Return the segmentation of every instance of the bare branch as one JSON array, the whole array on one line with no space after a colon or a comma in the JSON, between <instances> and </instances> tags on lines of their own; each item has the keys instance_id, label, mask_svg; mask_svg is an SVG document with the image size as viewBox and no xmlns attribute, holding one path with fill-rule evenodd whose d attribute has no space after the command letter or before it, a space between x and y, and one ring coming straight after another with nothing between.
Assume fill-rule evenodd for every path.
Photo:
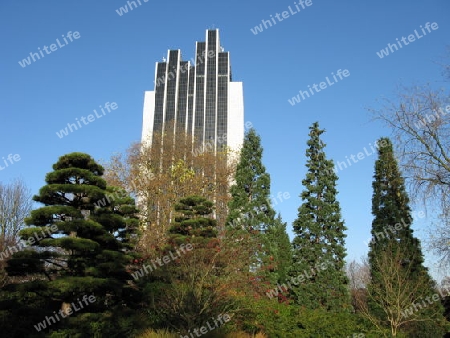
<instances>
[{"instance_id":1,"label":"bare branch","mask_svg":"<svg viewBox=\"0 0 450 338\"><path fill-rule=\"evenodd\" d=\"M24 220L30 213L32 206L31 192L22 180L18 179L9 184L4 184L0 182L0 248L3 248L6 243L16 243L18 240L18 233L22 228L24 224Z\"/></svg>"},{"instance_id":2,"label":"bare branch","mask_svg":"<svg viewBox=\"0 0 450 338\"><path fill-rule=\"evenodd\" d=\"M446 89L435 89L430 84L420 86L406 87L399 87L395 100L386 99L381 109L369 109L374 120L380 120L391 129L396 147L396 155L403 173L413 201L433 210L437 210L439 220L445 225L450 223L450 215L448 211L450 206L450 98ZM450 245L448 233L443 227L437 227L438 233L434 231L436 236L432 239L430 248L441 257L443 263L450 266Z\"/></svg>"}]
</instances>

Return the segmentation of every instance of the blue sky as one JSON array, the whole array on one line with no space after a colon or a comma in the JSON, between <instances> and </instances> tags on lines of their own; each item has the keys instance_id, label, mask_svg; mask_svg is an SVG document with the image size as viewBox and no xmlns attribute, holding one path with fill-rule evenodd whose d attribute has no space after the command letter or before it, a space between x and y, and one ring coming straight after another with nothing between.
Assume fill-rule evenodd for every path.
<instances>
[{"instance_id":1,"label":"blue sky","mask_svg":"<svg viewBox=\"0 0 450 338\"><path fill-rule=\"evenodd\" d=\"M114 153L122 151L141 137L143 96L145 90L153 90L155 62L161 61L169 49L181 49L184 60L194 57L195 41L204 41L206 29L219 28L222 46L231 54L233 79L244 83L245 121L251 121L261 137L264 150L263 160L272 181L272 194L289 192L290 197L274 205L288 224L289 232L292 238L292 222L296 218L302 189L301 181L305 175L305 153L309 126L317 120L326 131L322 138L327 144L326 151L328 158L342 162L359 152L371 153L370 147L380 136L389 136L390 131L370 120L367 108L377 108L381 97L392 97L397 85L428 82L438 87L446 86L442 80L440 67L436 63L444 54L449 43L450 31L449 25L450 3L446 0L418 1L312 1L302 8L298 1L214 1L198 0L194 2L141 0L134 9L120 15L115 11L128 4L125 0L64 2L51 0L45 2L4 0L0 4L0 39L3 51L0 61L0 111L2 115L0 142L0 181L7 182L16 177L22 177L35 194L44 183L45 175L60 156L73 151L87 152L98 160L106 160ZM346 241L348 260L358 259L368 251L364 241L370 236L372 183L375 155L365 155L363 159L339 171L338 188L343 217L348 228ZM332 76L339 70L347 70L349 75L294 105L289 104L289 99ZM390 43L414 33L415 29L421 37L382 58L376 54ZM55 133L77 120L92 113L96 108L99 116L62 139ZM18 63L45 46L50 53L23 67ZM425 219L414 223L417 236L424 238L429 221ZM250 30L272 18L276 23L255 34ZM5 167L4 162L9 154L18 154L21 159ZM424 34L422 30L427 22L436 22L438 28ZM116 109L99 113L106 102L116 103ZM427 265L432 268L434 258L427 253ZM69 31L76 38L67 39Z\"/></svg>"}]
</instances>

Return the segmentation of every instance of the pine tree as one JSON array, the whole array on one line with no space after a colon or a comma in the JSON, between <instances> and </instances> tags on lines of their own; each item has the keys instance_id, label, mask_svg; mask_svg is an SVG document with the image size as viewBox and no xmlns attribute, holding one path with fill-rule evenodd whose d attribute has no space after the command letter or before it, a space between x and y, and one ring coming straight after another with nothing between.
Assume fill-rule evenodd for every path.
<instances>
[{"instance_id":1,"label":"pine tree","mask_svg":"<svg viewBox=\"0 0 450 338\"><path fill-rule=\"evenodd\" d=\"M393 314L400 313L405 313L406 308L435 293L434 283L423 264L424 260L419 240L413 235L411 210L409 204L409 198L405 188L405 184L394 155L391 141L387 138L382 138L377 142L378 156L375 165L375 171L373 184L372 213L374 217L371 230L372 240L369 245L369 262L371 278L371 282L368 287L369 296L369 308L372 315L384 325L398 328L403 326L410 333L415 332L415 336L425 337L424 333L437 335L441 334L438 324L430 322L430 318L442 322L443 309L439 302L428 304L424 310L417 311L407 318L399 315L397 320ZM391 289L395 295L400 295L380 302L380 294L388 295ZM393 257L397 261L392 261Z\"/></svg>"},{"instance_id":2,"label":"pine tree","mask_svg":"<svg viewBox=\"0 0 450 338\"><path fill-rule=\"evenodd\" d=\"M169 229L169 243L173 245L180 245L187 242L191 243L195 247L205 247L211 238L217 238L217 225L215 220L207 216L212 214L214 204L203 197L199 196L190 196L181 199L174 207L175 211L181 215L175 218L175 221Z\"/></svg>"},{"instance_id":3,"label":"pine tree","mask_svg":"<svg viewBox=\"0 0 450 338\"><path fill-rule=\"evenodd\" d=\"M262 150L260 137L253 128L246 133L240 155L239 161L236 168L235 180L235 184L231 186L230 190L232 198L228 205L229 209L227 224L234 236L240 236L239 233L252 234L245 245L252 247L254 253L249 259L249 268L250 270L266 276L271 283L276 283L277 279L274 274L274 265L270 263L270 258L273 254L270 249L271 245L267 237L269 228L275 224L274 218L275 212L272 207L270 199L270 176L266 171L265 167L262 163Z\"/></svg>"},{"instance_id":4,"label":"pine tree","mask_svg":"<svg viewBox=\"0 0 450 338\"><path fill-rule=\"evenodd\" d=\"M137 226L136 211L133 199L124 197L111 202L108 194L114 193L113 187L106 190L106 184L102 177L103 167L95 162L87 153L71 153L60 157L53 167L54 171L47 174L46 184L33 199L45 205L31 212L31 216L25 220L28 226L18 234L33 248L17 252L9 262L8 273L13 276L36 276L20 286L21 293L35 294L47 302L48 308L40 314L52 316L54 311L58 314L60 309L67 313L73 312L67 320L74 323L77 317L88 319L82 313L97 313L90 320L100 321L105 312L121 309L132 301L127 297L133 294L127 282L132 279L125 269L132 257L129 253L136 238L133 234ZM80 309L79 300L85 296L91 297L89 303ZM98 206L98 202L107 198L110 202L102 207ZM78 321L76 325L91 325L88 321L83 324ZM55 328L64 321L59 314L61 322Z\"/></svg>"},{"instance_id":5,"label":"pine tree","mask_svg":"<svg viewBox=\"0 0 450 338\"><path fill-rule=\"evenodd\" d=\"M336 185L337 177L333 170L334 166L332 160L327 160L324 150L325 145L319 136L325 131L320 129L317 122L310 127L309 139L307 143L308 147L306 153L307 159L307 170L306 178L302 182L305 188L300 197L304 201L298 209L298 216L293 225L295 236L293 243L293 264L289 273L293 285L291 291L296 303L310 309L321 308L333 311L342 311L350 308L350 300L347 287L348 280L344 271L345 248L344 241L346 228L341 218L340 206L336 198L337 194Z\"/></svg>"},{"instance_id":6,"label":"pine tree","mask_svg":"<svg viewBox=\"0 0 450 338\"><path fill-rule=\"evenodd\" d=\"M269 247L268 254L268 266L271 266L270 270L274 270L272 284L278 283L281 284L285 283L288 277L288 270L292 263L292 248L289 237L286 231L287 224L282 221L280 213L276 218L273 225L269 226L266 238L266 242Z\"/></svg>"},{"instance_id":7,"label":"pine tree","mask_svg":"<svg viewBox=\"0 0 450 338\"><path fill-rule=\"evenodd\" d=\"M202 326L208 320L221 314L229 309L229 302L226 296L223 272L222 256L220 242L217 236L217 222L212 216L214 206L212 202L200 196L189 196L179 200L174 209L178 214L169 229L168 244L164 249L161 255L174 256L176 259L162 266L156 274L150 276L150 281L155 285L160 285L162 291L155 291L151 296L153 309L163 321L165 325L169 325L181 332L185 332L193 328Z\"/></svg>"},{"instance_id":8,"label":"pine tree","mask_svg":"<svg viewBox=\"0 0 450 338\"><path fill-rule=\"evenodd\" d=\"M262 163L262 153L261 140L253 128L246 133L238 164L236 170L235 183L230 190L233 199L229 203L229 214L227 220L228 225L234 227L241 227L249 231L255 230L263 233L267 231L267 227L272 224L275 216L275 212L272 207L270 201L270 177Z\"/></svg>"}]
</instances>

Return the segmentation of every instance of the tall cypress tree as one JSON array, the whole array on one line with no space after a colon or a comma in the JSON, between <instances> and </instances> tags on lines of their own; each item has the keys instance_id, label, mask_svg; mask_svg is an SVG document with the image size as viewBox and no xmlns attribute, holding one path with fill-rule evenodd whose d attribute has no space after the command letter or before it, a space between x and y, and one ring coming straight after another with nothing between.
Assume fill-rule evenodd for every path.
<instances>
[{"instance_id":1,"label":"tall cypress tree","mask_svg":"<svg viewBox=\"0 0 450 338\"><path fill-rule=\"evenodd\" d=\"M413 235L411 210L409 204L409 198L405 188L404 180L399 170L397 161L394 155L392 143L389 138L382 138L377 142L378 158L375 163L375 171L373 184L372 213L374 217L371 230L372 240L369 245L369 261L371 277L371 282L368 286L369 294L383 293L383 290L397 289L396 293L403 296L388 302L377 301L377 297L371 297L369 308L373 315L379 319L381 323L388 325L393 321L388 318L393 311L388 309L390 307L405 314L406 307L397 309L398 304L405 306L413 305L421 300L436 293L433 281L423 264L424 260L419 240ZM431 318L442 322L443 309L438 301L431 304L426 304L425 308L411 314L409 318L403 318L405 330L409 332L411 337L426 337L437 336L442 333L436 323L432 323ZM386 263L386 255L401 261L388 267L379 265ZM395 278L391 278L392 272L392 267L396 267ZM399 277L404 283L397 283ZM399 323L403 320L399 319Z\"/></svg>"},{"instance_id":2,"label":"tall cypress tree","mask_svg":"<svg viewBox=\"0 0 450 338\"><path fill-rule=\"evenodd\" d=\"M266 171L265 167L262 163L262 150L260 137L253 128L246 133L240 154L240 158L236 168L235 183L230 190L232 198L229 204L229 214L227 220L227 225L238 235L240 231L253 234L249 237L249 243L245 244L253 247L254 256L249 258L249 268L269 278L270 282L276 283L277 279L274 274L274 267L270 261L270 257L274 255L271 251L271 245L268 241L268 232L270 227L274 225L275 212L270 201L270 176Z\"/></svg>"},{"instance_id":3,"label":"tall cypress tree","mask_svg":"<svg viewBox=\"0 0 450 338\"><path fill-rule=\"evenodd\" d=\"M307 143L308 147L306 154L308 159L306 164L307 170L306 178L301 181L305 188L300 196L303 201L298 210L298 216L293 225L294 231L296 235L293 241L293 264L289 273L293 284L291 292L296 303L311 309L318 308L334 311L341 311L350 308L350 300L347 287L348 280L344 271L345 248L344 241L346 228L341 218L341 213L339 203L336 198L337 194L336 183L337 177L333 170L333 162L327 159L324 151L325 143L319 138L324 131L320 129L317 121L310 128L309 139Z\"/></svg>"},{"instance_id":4,"label":"tall cypress tree","mask_svg":"<svg viewBox=\"0 0 450 338\"><path fill-rule=\"evenodd\" d=\"M262 163L262 153L261 140L253 128L246 133L240 154L240 158L236 170L235 183L230 190L232 198L229 204L229 214L227 220L227 225L235 227L241 227L249 231L257 230L261 233L266 232L269 225L273 223L275 212L272 207L270 201L270 176L266 171L265 167Z\"/></svg>"}]
</instances>

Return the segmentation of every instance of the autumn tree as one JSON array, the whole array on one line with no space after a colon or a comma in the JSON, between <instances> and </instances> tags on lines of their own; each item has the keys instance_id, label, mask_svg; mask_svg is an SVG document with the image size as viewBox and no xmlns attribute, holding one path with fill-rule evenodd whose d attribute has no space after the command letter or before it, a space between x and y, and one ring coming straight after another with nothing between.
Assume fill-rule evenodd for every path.
<instances>
[{"instance_id":1,"label":"autumn tree","mask_svg":"<svg viewBox=\"0 0 450 338\"><path fill-rule=\"evenodd\" d=\"M143 225L143 231L139 249L149 255L153 248L164 244L167 239L167 233L175 212L173 207L181 198L193 195L203 196L213 201L216 205L215 214L219 227L224 227L229 198L228 189L234 172L234 168L228 151L220 151L216 153L210 148L196 144L191 136L186 134L184 130L175 130L169 125L163 133L154 133L151 144L146 142L131 145L125 154L118 154L112 157L109 163L105 164L106 170L105 176L108 184L121 187L134 196L137 200Z\"/></svg>"}]
</instances>

